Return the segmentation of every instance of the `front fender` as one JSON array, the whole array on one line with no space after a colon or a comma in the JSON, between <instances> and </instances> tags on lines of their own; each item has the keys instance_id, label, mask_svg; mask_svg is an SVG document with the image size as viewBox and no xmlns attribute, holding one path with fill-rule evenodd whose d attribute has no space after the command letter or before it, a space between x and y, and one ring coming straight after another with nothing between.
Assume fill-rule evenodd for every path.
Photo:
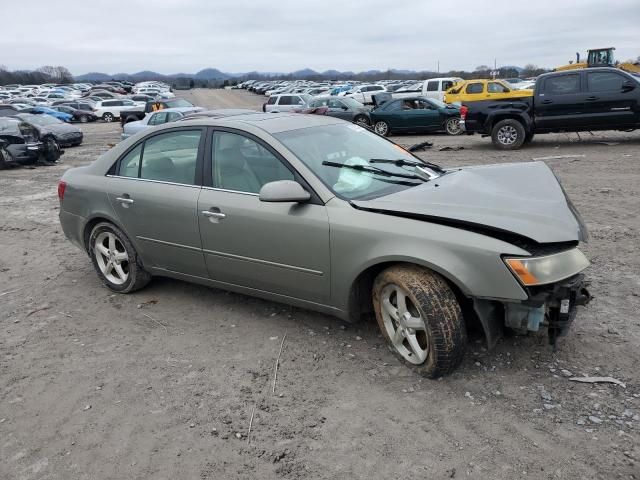
<instances>
[{"instance_id":1,"label":"front fender","mask_svg":"<svg viewBox=\"0 0 640 480\"><path fill-rule=\"evenodd\" d=\"M528 296L501 260L501 254L525 255L529 253L506 242L474 232L421 220L398 217L355 209L339 198L326 203L331 226L332 290L332 305L346 312L349 308L349 299L354 284L363 273L377 265L393 263L414 263L437 272L459 288L462 293L469 297L522 301Z\"/></svg>"}]
</instances>

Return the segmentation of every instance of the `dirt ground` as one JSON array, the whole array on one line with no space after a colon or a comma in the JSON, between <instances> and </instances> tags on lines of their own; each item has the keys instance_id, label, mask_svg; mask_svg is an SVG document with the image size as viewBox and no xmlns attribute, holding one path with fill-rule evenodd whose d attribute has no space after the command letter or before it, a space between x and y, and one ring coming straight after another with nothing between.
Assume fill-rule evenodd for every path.
<instances>
[{"instance_id":1,"label":"dirt ground","mask_svg":"<svg viewBox=\"0 0 640 480\"><path fill-rule=\"evenodd\" d=\"M64 239L58 221L57 181L66 169L88 163L119 140L120 125L99 123L84 126L84 145L67 150L58 166L0 171L0 479L449 479L595 479L640 478L640 316L640 132L538 136L530 147L514 152L498 152L482 137L398 136L393 139L404 146L428 139L436 145L421 156L445 166L529 161L533 158L569 155L573 157L545 160L562 181L589 227L592 241L583 247L593 264L588 271L595 300L586 308L582 308L569 336L561 340L555 354L541 337L506 337L489 353L478 338L471 338L464 363L453 375L436 381L425 380L399 364L385 347L374 323L346 325L334 317L159 277L145 289L132 295L112 295L99 281L86 255ZM180 94L205 107L259 107L264 99L244 91L196 90ZM569 382L572 375L614 376L627 386ZM274 363L285 335L276 386L272 395ZM463 146L462 151L439 151L442 146Z\"/></svg>"}]
</instances>

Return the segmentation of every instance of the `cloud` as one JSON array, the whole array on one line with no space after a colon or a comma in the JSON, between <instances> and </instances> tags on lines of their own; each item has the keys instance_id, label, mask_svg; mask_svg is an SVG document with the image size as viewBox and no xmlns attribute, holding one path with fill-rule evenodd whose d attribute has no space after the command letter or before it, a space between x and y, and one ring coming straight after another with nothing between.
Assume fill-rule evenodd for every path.
<instances>
[{"instance_id":1,"label":"cloud","mask_svg":"<svg viewBox=\"0 0 640 480\"><path fill-rule=\"evenodd\" d=\"M196 0L130 0L116 5L111 1L64 0L59 2L38 2L38 9L14 1L2 6L4 21L0 47L3 64L12 69L31 69L47 64L64 65L77 74L89 71L132 72L148 69L164 73L193 72L210 66L227 72L260 71L292 71L307 67L317 70L335 69L352 71L393 68L418 70L435 69L439 60L441 70L472 69L481 64L520 65L531 63L550 67L567 63L579 51L583 56L588 48L615 46L617 59L636 58L640 53L640 5L637 0L582 0L578 2L539 0L533 3L495 0L489 3L482 1L437 2L372 0L337 1L327 0L320 2L281 0L277 2L238 0L231 2Z\"/></svg>"}]
</instances>

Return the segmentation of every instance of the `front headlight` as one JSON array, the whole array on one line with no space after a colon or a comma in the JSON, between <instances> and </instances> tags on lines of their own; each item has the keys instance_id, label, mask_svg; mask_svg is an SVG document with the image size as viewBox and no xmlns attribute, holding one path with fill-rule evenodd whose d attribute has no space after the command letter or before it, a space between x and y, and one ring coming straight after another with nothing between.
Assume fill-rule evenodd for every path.
<instances>
[{"instance_id":1,"label":"front headlight","mask_svg":"<svg viewBox=\"0 0 640 480\"><path fill-rule=\"evenodd\" d=\"M546 256L536 257L518 257L504 258L505 263L523 285L528 286L544 285L557 282L570 277L580 272L589 266L589 262L583 253L576 248L562 252Z\"/></svg>"}]
</instances>

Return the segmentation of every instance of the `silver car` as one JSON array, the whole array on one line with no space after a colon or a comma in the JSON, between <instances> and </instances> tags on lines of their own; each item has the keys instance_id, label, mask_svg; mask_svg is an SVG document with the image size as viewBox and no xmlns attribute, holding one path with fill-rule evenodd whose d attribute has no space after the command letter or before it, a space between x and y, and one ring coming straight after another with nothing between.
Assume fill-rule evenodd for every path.
<instances>
[{"instance_id":1,"label":"silver car","mask_svg":"<svg viewBox=\"0 0 640 480\"><path fill-rule=\"evenodd\" d=\"M115 292L128 293L144 287L154 275L171 277L308 308L353 321L374 315L386 341L400 360L426 377L437 377L454 370L464 355L468 325L476 323L484 330L489 346L493 346L505 327L524 332L547 328L552 341L566 333L579 305L589 301L582 271L590 264L577 246L586 236L585 226L549 167L539 162L444 169L419 159L398 146L357 125L326 116L258 113L222 118L206 118L163 125L122 142L88 166L67 170L59 183L60 219L65 235L88 254L102 283Z\"/></svg>"}]
</instances>

